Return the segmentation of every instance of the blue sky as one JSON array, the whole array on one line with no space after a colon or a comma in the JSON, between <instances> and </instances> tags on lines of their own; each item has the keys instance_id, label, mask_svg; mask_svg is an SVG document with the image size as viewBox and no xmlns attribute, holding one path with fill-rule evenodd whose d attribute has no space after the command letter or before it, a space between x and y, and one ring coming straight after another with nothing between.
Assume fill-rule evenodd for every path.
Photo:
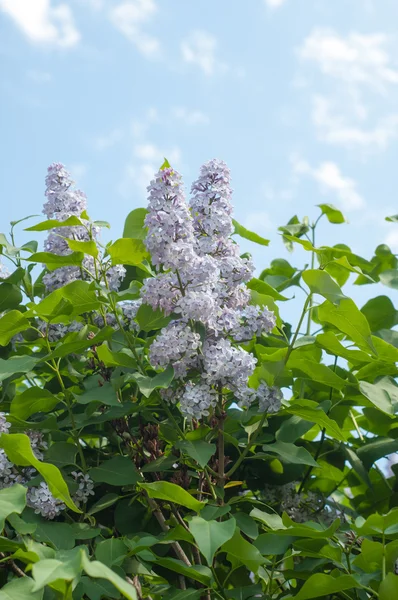
<instances>
[{"instance_id":1,"label":"blue sky","mask_svg":"<svg viewBox=\"0 0 398 600\"><path fill-rule=\"evenodd\" d=\"M47 165L56 160L65 163L79 186L88 195L90 216L111 221L113 238L121 235L124 218L131 209L146 205L145 187L165 156L183 175L188 189L203 162L214 157L225 159L232 170L236 219L272 240L269 249L242 243L243 249L252 251L258 269L267 265L272 257L286 255L275 229L293 215L317 217L316 203L331 202L343 210L351 224L320 227L319 239L326 243L347 242L353 250L370 258L376 245L385 241L398 253L398 227L384 221L386 215L397 213L398 73L397 0L199 0L60 0L0 0L0 97L2 230L8 229L8 221L41 211ZM297 252L290 259L299 266L306 257ZM375 295L375 290L357 290L360 297Z\"/></svg>"}]
</instances>

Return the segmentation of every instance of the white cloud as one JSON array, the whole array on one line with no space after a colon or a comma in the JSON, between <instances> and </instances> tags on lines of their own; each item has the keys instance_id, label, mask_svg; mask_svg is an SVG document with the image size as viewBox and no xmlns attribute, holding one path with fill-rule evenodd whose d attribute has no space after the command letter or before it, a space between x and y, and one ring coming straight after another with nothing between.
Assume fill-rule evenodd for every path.
<instances>
[{"instance_id":1,"label":"white cloud","mask_svg":"<svg viewBox=\"0 0 398 600\"><path fill-rule=\"evenodd\" d=\"M73 178L78 184L79 186L79 181L86 175L87 171L87 165L83 163L77 163L69 165L69 170L72 176L72 180Z\"/></svg>"},{"instance_id":2,"label":"white cloud","mask_svg":"<svg viewBox=\"0 0 398 600\"><path fill-rule=\"evenodd\" d=\"M248 213L243 223L245 227L258 233L265 233L274 228L274 225L268 212L264 211L255 211Z\"/></svg>"},{"instance_id":3,"label":"white cloud","mask_svg":"<svg viewBox=\"0 0 398 600\"><path fill-rule=\"evenodd\" d=\"M145 198L147 194L146 189L155 174L164 161L166 156L172 166L178 166L181 159L181 150L176 146L169 148L162 148L150 142L136 143L133 148L133 157L131 162L126 168L124 177L119 187L119 191L123 197L131 197L132 193L132 185L140 191Z\"/></svg>"},{"instance_id":4,"label":"white cloud","mask_svg":"<svg viewBox=\"0 0 398 600\"><path fill-rule=\"evenodd\" d=\"M284 0L265 0L265 4L271 8L278 8L286 1Z\"/></svg>"},{"instance_id":5,"label":"white cloud","mask_svg":"<svg viewBox=\"0 0 398 600\"><path fill-rule=\"evenodd\" d=\"M219 70L225 70L227 69L226 65L218 61L216 54L218 43L216 38L207 32L198 30L191 32L190 36L181 42L181 51L183 60L200 68L206 75L210 76Z\"/></svg>"},{"instance_id":6,"label":"white cloud","mask_svg":"<svg viewBox=\"0 0 398 600\"><path fill-rule=\"evenodd\" d=\"M124 134L122 130L118 128L115 128L108 133L101 135L94 139L94 146L96 150L101 151L106 150L116 145L120 141L122 140Z\"/></svg>"},{"instance_id":7,"label":"white cloud","mask_svg":"<svg viewBox=\"0 0 398 600\"><path fill-rule=\"evenodd\" d=\"M198 125L205 125L209 123L209 117L202 112L198 110L190 110L185 107L175 107L172 111L172 116L178 121L180 121L187 125L191 126Z\"/></svg>"},{"instance_id":8,"label":"white cloud","mask_svg":"<svg viewBox=\"0 0 398 600\"><path fill-rule=\"evenodd\" d=\"M387 147L390 141L398 137L398 113L387 115L377 119L374 125L364 124L366 119L365 115L355 115L353 111L349 115L349 110L344 111L344 107L337 107L327 98L323 96L314 96L313 103L312 119L317 131L319 139L328 143L336 145L361 148L372 151L382 150Z\"/></svg>"},{"instance_id":9,"label":"white cloud","mask_svg":"<svg viewBox=\"0 0 398 600\"><path fill-rule=\"evenodd\" d=\"M322 192L326 194L335 193L339 200L343 209L348 211L361 209L365 206L365 202L363 198L357 191L357 185L355 181L342 175L338 166L334 162L328 161L321 163L318 168L314 168L306 161L298 157L293 157L292 161L294 173L300 176L306 175L317 181Z\"/></svg>"},{"instance_id":10,"label":"white cloud","mask_svg":"<svg viewBox=\"0 0 398 600\"><path fill-rule=\"evenodd\" d=\"M152 58L159 55L160 47L160 43L157 38L146 33L142 28L150 21L157 11L157 7L154 0L129 0L114 7L110 12L110 18L115 27L125 35L136 47L139 52L148 58Z\"/></svg>"},{"instance_id":11,"label":"white cloud","mask_svg":"<svg viewBox=\"0 0 398 600\"><path fill-rule=\"evenodd\" d=\"M29 70L26 74L27 78L35 83L40 84L42 84L50 82L52 78L51 74L47 72L38 70Z\"/></svg>"},{"instance_id":12,"label":"white cloud","mask_svg":"<svg viewBox=\"0 0 398 600\"><path fill-rule=\"evenodd\" d=\"M388 245L391 249L394 252L398 253L398 230L396 229L395 231L391 231L386 237L384 243Z\"/></svg>"},{"instance_id":13,"label":"white cloud","mask_svg":"<svg viewBox=\"0 0 398 600\"><path fill-rule=\"evenodd\" d=\"M66 4L59 4L53 7L50 0L0 0L0 10L9 15L31 42L45 44L67 48L74 46L80 41L80 34L76 28L70 7Z\"/></svg>"},{"instance_id":14,"label":"white cloud","mask_svg":"<svg viewBox=\"0 0 398 600\"><path fill-rule=\"evenodd\" d=\"M327 75L343 81L350 85L356 85L365 86L382 91L389 85L398 83L398 71L394 66L386 49L389 40L387 36L381 33L367 34L351 33L345 38L332 30L317 28L305 39L299 51L299 55L302 59L316 63L323 73Z\"/></svg>"}]
</instances>

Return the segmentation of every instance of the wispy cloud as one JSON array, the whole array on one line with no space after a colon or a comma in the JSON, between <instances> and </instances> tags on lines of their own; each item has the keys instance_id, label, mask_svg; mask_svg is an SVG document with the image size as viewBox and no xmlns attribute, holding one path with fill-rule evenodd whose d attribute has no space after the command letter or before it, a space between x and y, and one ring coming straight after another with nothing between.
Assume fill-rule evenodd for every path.
<instances>
[{"instance_id":1,"label":"wispy cloud","mask_svg":"<svg viewBox=\"0 0 398 600\"><path fill-rule=\"evenodd\" d=\"M385 90L388 84L398 84L398 71L394 66L386 47L388 43L388 37L382 33L368 34L351 33L345 38L332 30L316 28L305 40L299 51L300 58L317 64L323 73L351 85L367 86L380 91Z\"/></svg>"},{"instance_id":2,"label":"wispy cloud","mask_svg":"<svg viewBox=\"0 0 398 600\"><path fill-rule=\"evenodd\" d=\"M207 76L211 76L216 72L221 70L223 71L227 70L227 66L217 59L217 52L218 42L215 36L205 31L200 30L192 31L189 36L181 42L181 51L182 57L185 62L196 66L204 72Z\"/></svg>"},{"instance_id":3,"label":"wispy cloud","mask_svg":"<svg viewBox=\"0 0 398 600\"><path fill-rule=\"evenodd\" d=\"M313 101L312 118L319 139L328 143L348 147L356 147L373 152L385 149L392 140L398 137L398 112L378 118L374 124L369 123L369 119L366 114L361 116L353 111L344 110L342 106L337 105L324 96L314 96Z\"/></svg>"},{"instance_id":4,"label":"wispy cloud","mask_svg":"<svg viewBox=\"0 0 398 600\"><path fill-rule=\"evenodd\" d=\"M200 110L191 110L185 107L175 107L172 111L172 116L178 121L182 122L187 125L191 126L200 125L205 125L209 123L209 117Z\"/></svg>"},{"instance_id":5,"label":"wispy cloud","mask_svg":"<svg viewBox=\"0 0 398 600\"><path fill-rule=\"evenodd\" d=\"M299 176L307 176L318 182L321 192L328 194L334 193L340 201L342 208L348 211L353 211L361 209L365 206L365 202L363 198L357 190L357 184L353 179L343 176L337 164L333 162L329 161L322 162L317 168L312 167L308 162L299 157L292 157L292 164L294 173Z\"/></svg>"},{"instance_id":6,"label":"wispy cloud","mask_svg":"<svg viewBox=\"0 0 398 600\"><path fill-rule=\"evenodd\" d=\"M309 85L315 88L323 87L325 92L311 92L312 118L318 139L328 143L345 147L356 147L367 152L383 151L392 140L398 137L398 112L391 108L391 99L398 89L398 68L389 49L391 41L389 37L381 33L360 34L353 32L345 36L329 29L315 28L307 37L297 51L302 65L312 65L316 69L306 73L304 80L302 71L298 78L307 90ZM319 74L324 77L319 81Z\"/></svg>"},{"instance_id":7,"label":"wispy cloud","mask_svg":"<svg viewBox=\"0 0 398 600\"><path fill-rule=\"evenodd\" d=\"M269 7L274 9L275 8L279 8L287 0L265 0L265 4Z\"/></svg>"},{"instance_id":8,"label":"wispy cloud","mask_svg":"<svg viewBox=\"0 0 398 600\"><path fill-rule=\"evenodd\" d=\"M146 189L155 174L156 173L166 157L172 165L178 167L181 159L181 152L179 147L175 146L163 148L151 142L145 142L143 143L136 143L133 147L133 156L126 168L124 176L119 187L119 191L121 195L127 198L135 194L134 190L138 190L144 198L146 195Z\"/></svg>"},{"instance_id":9,"label":"wispy cloud","mask_svg":"<svg viewBox=\"0 0 398 600\"><path fill-rule=\"evenodd\" d=\"M153 58L159 56L160 48L160 43L157 38L147 33L144 28L152 19L157 11L157 6L154 0L128 0L114 7L110 12L110 18L115 27L129 39L135 46L139 52L148 58Z\"/></svg>"},{"instance_id":10,"label":"wispy cloud","mask_svg":"<svg viewBox=\"0 0 398 600\"><path fill-rule=\"evenodd\" d=\"M32 43L43 44L65 48L69 48L75 46L79 41L81 36L75 25L73 14L70 7L66 4L60 4L53 6L50 0L0 0L0 10L9 16L24 34Z\"/></svg>"}]
</instances>

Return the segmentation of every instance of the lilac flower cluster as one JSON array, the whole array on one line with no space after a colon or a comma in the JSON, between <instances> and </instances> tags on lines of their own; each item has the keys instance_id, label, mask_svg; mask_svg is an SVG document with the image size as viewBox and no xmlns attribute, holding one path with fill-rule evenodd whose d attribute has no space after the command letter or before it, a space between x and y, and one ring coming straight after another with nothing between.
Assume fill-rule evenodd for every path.
<instances>
[{"instance_id":1,"label":"lilac flower cluster","mask_svg":"<svg viewBox=\"0 0 398 600\"><path fill-rule=\"evenodd\" d=\"M62 501L54 497L50 491L46 482L40 482L39 485L28 487L26 498L28 506L34 509L35 513L51 520L58 516L66 507ZM8 488L17 483L28 486L29 482L37 475L36 469L30 467L19 469L9 460L4 450L0 448L0 489ZM94 494L93 490L94 484L90 477L80 472L73 472L72 475L78 485L78 489L73 497L74 502L79 506L86 503L89 497ZM38 460L42 461L44 457L44 453L47 449L47 445L41 432L29 430L25 433L29 436L32 452ZM8 434L11 425L7 420L6 414L0 411L0 434Z\"/></svg>"},{"instance_id":2,"label":"lilac flower cluster","mask_svg":"<svg viewBox=\"0 0 398 600\"><path fill-rule=\"evenodd\" d=\"M79 217L83 225L56 227L50 230L45 243L45 250L52 253L63 256L71 253L67 240L72 239L78 241L89 241L90 237L95 240L99 233L99 228L91 224L85 219L81 218L82 213L86 211L87 203L86 196L82 191L75 189L69 173L61 163L53 163L48 169L45 195L47 199L42 211L48 218L62 222L71 217ZM51 291L59 288L77 279L85 279L90 275L95 276L94 258L86 255L81 266L65 266L45 274L43 280L47 290ZM106 277L110 289L118 290L125 273L123 265L117 265L107 270Z\"/></svg>"},{"instance_id":3,"label":"lilac flower cluster","mask_svg":"<svg viewBox=\"0 0 398 600\"><path fill-rule=\"evenodd\" d=\"M156 277L147 279L141 291L142 301L174 318L162 331L150 346L149 359L154 368L173 366L178 387L162 394L164 399L180 403L181 412L188 417L200 418L209 415L219 396L229 390L240 404L248 406L258 399L261 409L270 412L277 410L276 393L263 383L257 390L248 387L248 380L255 368L256 358L233 343L251 340L255 336L270 332L275 325L275 316L270 310L250 305L250 293L245 284L252 278L253 266L250 260L240 256L239 246L230 238L233 231L230 178L230 171L223 161L213 160L202 166L199 178L192 184L190 209L186 203L181 177L173 168L160 169L149 187L149 210L145 223L148 228L146 244L157 270ZM202 328L199 336L197 324Z\"/></svg>"}]
</instances>

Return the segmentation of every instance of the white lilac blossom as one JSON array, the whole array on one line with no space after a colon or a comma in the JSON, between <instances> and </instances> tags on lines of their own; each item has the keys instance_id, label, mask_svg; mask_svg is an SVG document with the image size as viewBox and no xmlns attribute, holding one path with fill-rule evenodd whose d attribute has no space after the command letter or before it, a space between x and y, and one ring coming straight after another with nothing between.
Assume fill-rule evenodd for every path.
<instances>
[{"instance_id":1,"label":"white lilac blossom","mask_svg":"<svg viewBox=\"0 0 398 600\"><path fill-rule=\"evenodd\" d=\"M177 269L182 268L192 262L195 253L193 248L194 240L193 226L185 199L181 176L178 172L171 168L166 168L158 172L148 188L149 196L148 213L145 219L145 224L148 228L148 233L146 239L146 246L152 257L153 264L157 266L163 265L167 269Z\"/></svg>"},{"instance_id":2,"label":"white lilac blossom","mask_svg":"<svg viewBox=\"0 0 398 600\"><path fill-rule=\"evenodd\" d=\"M73 499L75 503L78 507L86 503L90 496L94 495L94 483L88 475L81 472L72 472L71 474L75 481L78 485L78 488L74 495Z\"/></svg>"},{"instance_id":3,"label":"white lilac blossom","mask_svg":"<svg viewBox=\"0 0 398 600\"><path fill-rule=\"evenodd\" d=\"M180 409L183 415L189 418L199 419L210 414L210 409L216 406L217 400L216 392L212 387L205 383L201 383L195 384L191 382L188 382L184 390L179 398L180 404Z\"/></svg>"},{"instance_id":4,"label":"white lilac blossom","mask_svg":"<svg viewBox=\"0 0 398 600\"><path fill-rule=\"evenodd\" d=\"M261 383L259 387L257 388L256 393L259 403L259 408L260 412L273 413L280 411L283 395L280 389L274 386L270 387L265 384L266 383Z\"/></svg>"},{"instance_id":5,"label":"white lilac blossom","mask_svg":"<svg viewBox=\"0 0 398 600\"><path fill-rule=\"evenodd\" d=\"M100 230L81 216L88 206L85 194L81 191L75 188L69 173L61 163L53 163L48 169L45 195L47 199L42 211L48 218L63 222L71 217L79 217L83 225L56 227L50 230L44 245L46 251L63 256L71 253L67 240L72 239L78 241L96 240ZM75 280L88 278L95 275L94 257L85 255L81 266L65 266L45 274L43 280L47 290L52 291L61 287ZM112 290L118 290L121 282L125 275L125 268L120 264L109 269L106 274L108 287Z\"/></svg>"},{"instance_id":6,"label":"white lilac blossom","mask_svg":"<svg viewBox=\"0 0 398 600\"><path fill-rule=\"evenodd\" d=\"M60 323L56 324L49 324L43 321L39 321L39 329L43 335L47 335L49 342L57 342L64 338L66 334L80 331L83 327L83 323L76 321L72 321L71 323L67 324Z\"/></svg>"},{"instance_id":7,"label":"white lilac blossom","mask_svg":"<svg viewBox=\"0 0 398 600\"><path fill-rule=\"evenodd\" d=\"M8 278L10 274L8 270L4 264L0 261L0 280L4 279Z\"/></svg>"},{"instance_id":8,"label":"white lilac blossom","mask_svg":"<svg viewBox=\"0 0 398 600\"><path fill-rule=\"evenodd\" d=\"M41 515L46 518L51 520L58 516L66 508L64 503L54 497L50 491L48 486L45 482L41 482L38 487L32 487L27 490L27 505L34 509L34 512Z\"/></svg>"},{"instance_id":9,"label":"white lilac blossom","mask_svg":"<svg viewBox=\"0 0 398 600\"><path fill-rule=\"evenodd\" d=\"M12 424L7 421L6 415L4 412L0 412L0 433L9 433L9 428L10 430L11 425Z\"/></svg>"},{"instance_id":10,"label":"white lilac blossom","mask_svg":"<svg viewBox=\"0 0 398 600\"><path fill-rule=\"evenodd\" d=\"M160 333L151 345L149 353L149 359L153 367L164 367L170 364L173 366L176 379L185 376L188 370L198 365L198 352L201 344L200 335L192 330L186 321L174 321L162 329Z\"/></svg>"},{"instance_id":11,"label":"white lilac blossom","mask_svg":"<svg viewBox=\"0 0 398 600\"><path fill-rule=\"evenodd\" d=\"M249 406L257 400L273 412L277 403L267 388L255 390L248 387L248 380L255 368L256 359L250 354L232 343L241 342L271 331L275 324L275 316L266 308L250 306L250 293L245 284L253 275L252 260L239 256L239 247L230 237L233 231L230 178L229 168L221 161L213 160L202 166L199 178L192 186L191 213L185 203L181 178L172 168L160 170L149 187L149 211L145 223L148 228L146 243L158 272L154 278L147 278L141 290L142 301L173 319L160 333L150 346L149 359L154 368L173 366L179 387L162 392L162 397L169 402L179 402L181 412L188 417L201 418L210 414L216 403L220 389L230 390L241 406ZM194 368L196 372L194 380L181 385L181 379L192 374ZM201 335L197 334L195 322L201 325Z\"/></svg>"},{"instance_id":12,"label":"white lilac blossom","mask_svg":"<svg viewBox=\"0 0 398 600\"><path fill-rule=\"evenodd\" d=\"M302 523L314 519L314 516L322 510L324 506L324 501L321 495L310 491L306 493L298 493L295 482L292 482L281 486L276 486L266 485L264 491L265 501L271 505L279 505L281 511L286 513L296 522Z\"/></svg>"},{"instance_id":13,"label":"white lilac blossom","mask_svg":"<svg viewBox=\"0 0 398 600\"><path fill-rule=\"evenodd\" d=\"M253 355L240 348L233 346L230 340L226 338L220 338L216 340L206 340L203 346L203 365L204 369L203 378L210 384L238 387L243 383L247 384L247 380L253 372L257 361Z\"/></svg>"},{"instance_id":14,"label":"white lilac blossom","mask_svg":"<svg viewBox=\"0 0 398 600\"><path fill-rule=\"evenodd\" d=\"M43 434L39 431L30 430L25 433L29 438L32 451L35 456L38 460L42 461L44 457L43 451L47 450L48 446L44 439Z\"/></svg>"}]
</instances>

